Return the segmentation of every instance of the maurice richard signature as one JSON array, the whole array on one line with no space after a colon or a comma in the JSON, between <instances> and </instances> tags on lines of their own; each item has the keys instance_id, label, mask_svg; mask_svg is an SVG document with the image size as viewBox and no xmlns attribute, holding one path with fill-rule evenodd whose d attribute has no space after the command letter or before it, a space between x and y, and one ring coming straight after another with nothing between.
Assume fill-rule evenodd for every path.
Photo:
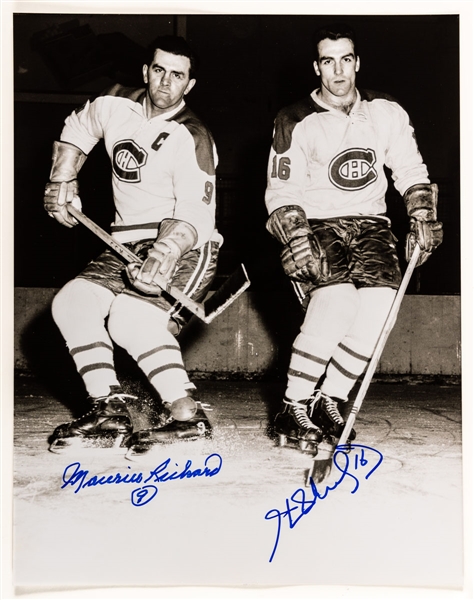
<instances>
[{"instance_id":1,"label":"maurice richard signature","mask_svg":"<svg viewBox=\"0 0 474 600\"><path fill-rule=\"evenodd\" d=\"M265 514L265 520L276 519L277 527L275 542L269 561L272 562L279 543L283 519L287 518L290 529L294 528L299 521L313 509L318 500L324 500L330 492L336 489L344 479L353 481L354 485L351 494L357 493L359 486L359 478L352 471L357 471L357 474L367 480L380 465L383 459L382 453L375 449L367 446L350 444L351 453L347 453L349 445L337 446L333 456L333 464L341 474L337 481L326 487L323 492L319 491L314 481L310 479L311 493L302 488L297 489L291 496L285 500L286 510L272 509Z\"/></svg>"},{"instance_id":2,"label":"maurice richard signature","mask_svg":"<svg viewBox=\"0 0 474 600\"><path fill-rule=\"evenodd\" d=\"M118 473L107 475L91 475L89 471L82 468L79 462L70 463L64 470L62 477L63 483L61 489L71 486L75 487L74 494L86 488L91 487L124 484L144 484L132 490L131 495L131 503L135 506L143 506L152 500L158 493L157 483L203 477L214 477L220 472L222 465L222 457L218 454L214 453L207 456L202 467L195 467L189 458L183 468L178 463L174 463L176 470L170 465L172 461L168 458L151 471L145 472L134 472Z\"/></svg>"}]
</instances>

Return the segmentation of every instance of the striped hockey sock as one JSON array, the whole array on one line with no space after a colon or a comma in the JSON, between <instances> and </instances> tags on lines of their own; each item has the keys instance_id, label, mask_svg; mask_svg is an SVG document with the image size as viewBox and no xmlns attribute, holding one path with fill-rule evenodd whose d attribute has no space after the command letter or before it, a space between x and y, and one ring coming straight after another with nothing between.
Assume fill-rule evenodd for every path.
<instances>
[{"instance_id":1,"label":"striped hockey sock","mask_svg":"<svg viewBox=\"0 0 474 600\"><path fill-rule=\"evenodd\" d=\"M318 338L300 333L294 341L288 372L288 383L286 393L286 397L291 400L299 400L306 399L310 397L316 385L326 368L332 349L321 346Z\"/></svg>"},{"instance_id":2,"label":"striped hockey sock","mask_svg":"<svg viewBox=\"0 0 474 600\"><path fill-rule=\"evenodd\" d=\"M187 395L185 391L196 388L189 379L185 368L180 347L175 337L168 330L168 314L150 303L141 300L128 295L121 295L116 298L111 308L109 322L109 331L114 341L123 348L134 358L164 402L171 402Z\"/></svg>"},{"instance_id":3,"label":"striped hockey sock","mask_svg":"<svg viewBox=\"0 0 474 600\"><path fill-rule=\"evenodd\" d=\"M382 330L396 294L396 290L390 288L383 287L379 288L362 288L358 291L360 299L360 307L353 325L345 338L340 342L329 363L325 380L321 387L321 391L334 398L346 400L360 375L364 372L371 357L378 339Z\"/></svg>"},{"instance_id":4,"label":"striped hockey sock","mask_svg":"<svg viewBox=\"0 0 474 600\"><path fill-rule=\"evenodd\" d=\"M109 290L101 286L81 278L77 278L71 281L63 287L53 300L52 309L53 317L66 342L77 369L83 380L88 394L92 397L100 397L108 394L111 386L119 385L114 368L113 345L105 327L105 322L114 294Z\"/></svg>"},{"instance_id":5,"label":"striped hockey sock","mask_svg":"<svg viewBox=\"0 0 474 600\"><path fill-rule=\"evenodd\" d=\"M109 339L71 348L69 351L84 382L87 391L90 396L95 398L107 395L110 391L110 387L119 385L115 372L113 354L113 347L110 338Z\"/></svg>"},{"instance_id":6,"label":"striped hockey sock","mask_svg":"<svg viewBox=\"0 0 474 600\"><path fill-rule=\"evenodd\" d=\"M352 325L359 305L359 299L356 288L351 284L341 284L318 289L313 295L307 309L300 333L295 340L288 373L288 385L286 393L286 397L292 400L306 400L311 396L317 383L324 372L328 362L338 344L345 336Z\"/></svg>"}]
</instances>

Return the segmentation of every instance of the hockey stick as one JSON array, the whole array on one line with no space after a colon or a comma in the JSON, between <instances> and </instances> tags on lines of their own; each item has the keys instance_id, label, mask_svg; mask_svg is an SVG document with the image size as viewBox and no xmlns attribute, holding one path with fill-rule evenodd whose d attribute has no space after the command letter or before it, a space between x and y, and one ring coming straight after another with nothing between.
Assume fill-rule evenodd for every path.
<instances>
[{"instance_id":1,"label":"hockey stick","mask_svg":"<svg viewBox=\"0 0 474 600\"><path fill-rule=\"evenodd\" d=\"M169 284L166 279L158 274L154 276L154 281L166 292L206 324L210 323L242 294L250 284L245 268L242 263L238 268L215 293L202 303L197 303L176 287ZM68 212L77 220L94 233L129 263L142 263L142 260L127 248L118 242L108 233L71 204L68 204Z\"/></svg>"},{"instance_id":2,"label":"hockey stick","mask_svg":"<svg viewBox=\"0 0 474 600\"><path fill-rule=\"evenodd\" d=\"M320 456L316 455L313 459L313 465L306 483L309 487L311 479L318 483L324 480L329 474L333 460L334 453L336 449L345 450L350 450L350 445L347 441L376 369L389 336L395 324L402 301L420 254L420 246L416 244L412 255L401 283L395 297L381 333L355 399L349 416L346 422L342 433L337 443L330 450L325 452L325 456Z\"/></svg>"}]
</instances>

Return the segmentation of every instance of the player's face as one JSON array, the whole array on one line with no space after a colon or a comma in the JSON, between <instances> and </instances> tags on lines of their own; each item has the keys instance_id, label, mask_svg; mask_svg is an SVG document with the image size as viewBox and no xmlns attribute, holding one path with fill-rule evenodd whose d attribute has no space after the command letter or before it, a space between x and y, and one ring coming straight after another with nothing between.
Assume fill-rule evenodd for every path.
<instances>
[{"instance_id":1,"label":"player's face","mask_svg":"<svg viewBox=\"0 0 474 600\"><path fill-rule=\"evenodd\" d=\"M354 47L352 41L346 38L335 40L325 39L319 42L318 47L319 56L318 60L314 62L314 68L316 73L321 79L321 90L323 97L335 96L341 99L351 96L354 93L356 74L360 67L359 58L354 55Z\"/></svg>"},{"instance_id":2,"label":"player's face","mask_svg":"<svg viewBox=\"0 0 474 600\"><path fill-rule=\"evenodd\" d=\"M188 57L172 54L157 48L151 65L143 65L143 75L144 81L147 86L147 106L151 117L171 111L179 105L183 98L192 88L197 80L189 78L190 65L190 61Z\"/></svg>"}]
</instances>

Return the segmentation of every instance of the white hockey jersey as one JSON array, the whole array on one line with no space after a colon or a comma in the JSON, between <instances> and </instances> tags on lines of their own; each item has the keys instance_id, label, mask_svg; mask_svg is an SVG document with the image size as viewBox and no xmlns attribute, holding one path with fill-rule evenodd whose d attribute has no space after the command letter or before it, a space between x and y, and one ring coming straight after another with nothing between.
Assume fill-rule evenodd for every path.
<instances>
[{"instance_id":1,"label":"white hockey jersey","mask_svg":"<svg viewBox=\"0 0 474 600\"><path fill-rule=\"evenodd\" d=\"M384 164L391 170L395 187L401 195L414 184L429 183L428 171L418 150L413 128L407 114L398 103L388 96L366 91L357 92L357 99L349 115L330 107L317 98L315 90L309 97L280 111L275 121L274 138L269 160L265 201L269 214L284 205L298 205L304 209L309 219L364 215L383 215L386 211L385 195L388 183L384 171Z\"/></svg>"},{"instance_id":2,"label":"white hockey jersey","mask_svg":"<svg viewBox=\"0 0 474 600\"><path fill-rule=\"evenodd\" d=\"M157 237L159 223L164 219L171 218L189 222L198 232L197 248L211 239L222 242L222 238L215 230L215 168L217 164L217 154L212 135L202 122L187 108L184 102L174 111L148 119L145 110L145 89L128 89L117 84L107 92L72 113L66 120L60 137L61 141L75 145L88 155L100 139L104 139L105 146L111 161L113 190L116 214L111 229L113 237L122 243Z\"/></svg>"}]
</instances>

